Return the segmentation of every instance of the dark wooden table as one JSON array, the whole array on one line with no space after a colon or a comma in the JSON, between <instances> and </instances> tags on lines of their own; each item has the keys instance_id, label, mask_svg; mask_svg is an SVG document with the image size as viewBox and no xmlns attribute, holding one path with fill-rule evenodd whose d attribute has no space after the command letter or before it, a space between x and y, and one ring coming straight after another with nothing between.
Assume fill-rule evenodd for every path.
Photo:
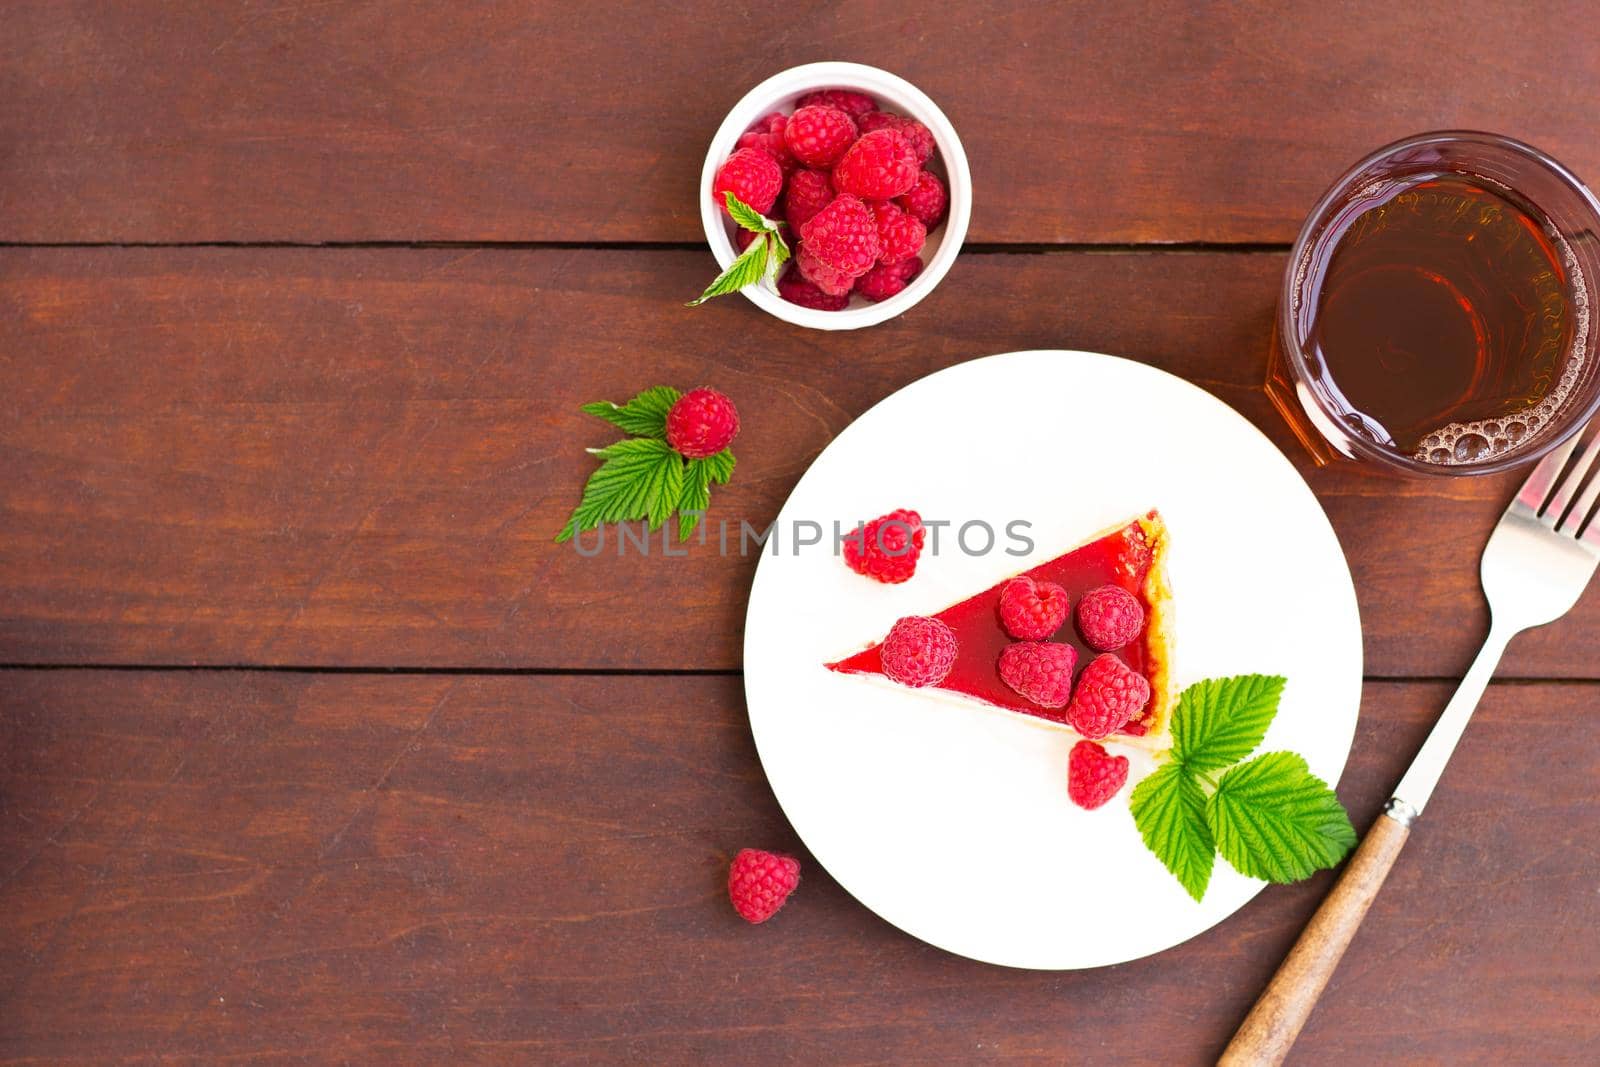
<instances>
[{"instance_id":1,"label":"dark wooden table","mask_svg":"<svg viewBox=\"0 0 1600 1067\"><path fill-rule=\"evenodd\" d=\"M873 401L930 371L998 350L1059 346L1116 352L1177 372L1239 408L1297 458L1344 541L1362 606L1369 682L1341 797L1364 827L1411 756L1486 629L1475 561L1512 484L1506 479L1399 482L1305 462L1259 389L1283 253L1308 205L1343 166L1392 137L1436 127L1486 127L1535 141L1585 174L1600 175L1600 57L1588 4L1277 4L827 5L663 11L607 4L157 3L15 0L0 15L0 981L0 1060L7 1062L209 1061L842 1062L1205 1062L1217 1053L1329 884L1270 888L1222 926L1149 960L1083 973L1025 973L984 966L923 946L864 911L807 857L804 887L774 923L751 929L725 905L725 862L742 845L800 849L766 785L746 725L738 654L751 562L696 547L686 560L586 560L552 541L608 433L576 408L660 382L725 389L745 414L738 474L713 507L764 526L817 451ZM1299 1064L1594 1062L1600 1045L1599 596L1557 626L1517 639L1442 787L1295 1052ZM938 99L966 140L977 192L968 247L937 293L890 325L828 337L785 326L737 298L690 312L679 305L712 275L694 195L705 144L726 110L754 82L793 63L833 57L895 69Z\"/></svg>"}]
</instances>

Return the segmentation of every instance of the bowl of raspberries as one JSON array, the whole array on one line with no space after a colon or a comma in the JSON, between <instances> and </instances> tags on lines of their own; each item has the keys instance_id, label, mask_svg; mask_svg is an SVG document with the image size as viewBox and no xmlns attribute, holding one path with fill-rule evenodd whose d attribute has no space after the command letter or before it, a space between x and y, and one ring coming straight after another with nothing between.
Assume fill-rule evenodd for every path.
<instances>
[{"instance_id":1,"label":"bowl of raspberries","mask_svg":"<svg viewBox=\"0 0 1600 1067\"><path fill-rule=\"evenodd\" d=\"M738 291L769 313L800 326L831 330L860 328L883 322L912 307L936 286L953 263L966 234L971 208L970 172L960 140L945 114L919 89L895 75L867 65L822 61L785 70L755 87L733 108L712 141L701 178L702 219L709 244L723 272L701 298Z\"/></svg>"}]
</instances>

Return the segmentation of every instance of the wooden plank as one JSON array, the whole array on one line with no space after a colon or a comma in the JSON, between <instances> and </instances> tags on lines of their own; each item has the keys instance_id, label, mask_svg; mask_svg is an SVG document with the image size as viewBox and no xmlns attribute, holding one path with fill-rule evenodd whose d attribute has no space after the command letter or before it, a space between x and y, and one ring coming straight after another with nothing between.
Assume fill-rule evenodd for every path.
<instances>
[{"instance_id":1,"label":"wooden plank","mask_svg":"<svg viewBox=\"0 0 1600 1067\"><path fill-rule=\"evenodd\" d=\"M1279 255L1065 254L966 257L931 299L889 325L840 336L796 331L737 299L690 312L677 303L708 274L709 257L689 252L208 249L196 250L5 250L0 259L0 662L735 669L754 554L738 555L738 522L764 529L812 458L851 419L890 392L934 370L992 352L1038 347L1077 347L1123 354L1185 375L1241 409L1305 466L1349 554L1363 610L1369 672L1381 676L1453 676L1465 668L1487 625L1476 574L1480 549L1512 486L1508 479L1400 481L1342 467L1312 471L1260 391ZM734 397L745 417L735 484L716 493L712 517L732 523L730 553L692 543L686 559L587 557L552 543L594 462L582 450L614 439L609 428L577 411L585 400L619 399L657 382L716 385ZM1503 670L1516 676L1595 677L1600 605L1593 597L1557 626L1517 639ZM1271 537L1271 502L1241 512L1240 526Z\"/></svg>"},{"instance_id":2,"label":"wooden plank","mask_svg":"<svg viewBox=\"0 0 1600 1067\"><path fill-rule=\"evenodd\" d=\"M1584 32L1592 7L1577 0L1519 7L1483 0L1447 4L1181 5L1144 0L1114 5L788 4L781 13L698 4L646 19L630 4L412 4L137 3L25 0L8 4L0 73L0 241L119 242L406 240L700 241L695 189L707 144L729 108L759 80L799 62L832 58L872 63L909 77L944 107L968 147L978 196L970 238L980 242L1289 241L1314 199L1343 168L1389 139L1432 128L1487 128L1534 141L1591 178L1600 172L1600 146L1592 136L1592 103L1600 89L1600 57Z\"/></svg>"},{"instance_id":3,"label":"wooden plank","mask_svg":"<svg viewBox=\"0 0 1600 1067\"><path fill-rule=\"evenodd\" d=\"M1121 966L1064 975L1004 970L956 958L913 941L858 906L800 847L766 787L747 730L738 679L725 677L493 677L12 670L0 686L0 814L7 861L0 892L0 1062L100 1063L136 1057L669 1063L732 1061L758 1046L771 1062L1211 1062L1329 882L1270 888L1232 919L1165 954ZM1574 1062L1600 1040L1592 995L1600 916L1586 831L1600 815L1592 784L1600 770L1600 732L1589 684L1497 685L1306 1032L1295 1062ZM1341 794L1361 826L1372 817L1447 695L1441 684L1373 684ZM746 844L798 851L805 868L799 893L771 924L751 929L733 915L723 891L727 857ZM1528 739L1560 735L1564 743L1540 748L1537 781L1527 775Z\"/></svg>"}]
</instances>

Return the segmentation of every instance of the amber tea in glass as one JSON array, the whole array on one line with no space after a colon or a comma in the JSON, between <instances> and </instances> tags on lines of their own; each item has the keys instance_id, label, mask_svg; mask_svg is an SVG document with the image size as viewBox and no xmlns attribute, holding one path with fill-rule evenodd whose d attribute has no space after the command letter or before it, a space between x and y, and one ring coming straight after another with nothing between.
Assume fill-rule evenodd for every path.
<instances>
[{"instance_id":1,"label":"amber tea in glass","mask_svg":"<svg viewBox=\"0 0 1600 1067\"><path fill-rule=\"evenodd\" d=\"M1412 471L1479 473L1524 463L1550 449L1589 418L1600 399L1595 330L1599 208L1589 191L1557 163L1525 145L1492 135L1447 132L1406 139L1371 156L1341 179L1312 213L1291 257L1280 304L1267 392L1320 462L1340 454Z\"/></svg>"}]
</instances>

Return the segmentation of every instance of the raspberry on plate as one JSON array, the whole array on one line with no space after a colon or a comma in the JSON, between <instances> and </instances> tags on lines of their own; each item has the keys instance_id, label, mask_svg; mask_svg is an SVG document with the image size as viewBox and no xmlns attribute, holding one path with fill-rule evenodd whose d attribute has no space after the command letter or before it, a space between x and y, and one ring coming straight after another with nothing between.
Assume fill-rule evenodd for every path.
<instances>
[{"instance_id":1,"label":"raspberry on plate","mask_svg":"<svg viewBox=\"0 0 1600 1067\"><path fill-rule=\"evenodd\" d=\"M804 250L820 262L854 279L869 270L878 257L880 249L875 218L865 202L853 195L840 195L802 226L798 235ZM826 292L828 287L809 275Z\"/></svg>"},{"instance_id":2,"label":"raspberry on plate","mask_svg":"<svg viewBox=\"0 0 1600 1067\"><path fill-rule=\"evenodd\" d=\"M872 200L893 199L911 190L916 183L920 167L914 149L898 130L882 129L860 136L839 159L833 170L833 182L837 191Z\"/></svg>"},{"instance_id":3,"label":"raspberry on plate","mask_svg":"<svg viewBox=\"0 0 1600 1067\"><path fill-rule=\"evenodd\" d=\"M1103 805L1113 797L1127 781L1130 763L1126 756L1110 756L1099 743L1080 739L1069 753L1068 774L1068 794L1073 803L1087 810L1093 810Z\"/></svg>"},{"instance_id":4,"label":"raspberry on plate","mask_svg":"<svg viewBox=\"0 0 1600 1067\"><path fill-rule=\"evenodd\" d=\"M1062 626L1069 614L1069 598L1065 589L1055 582L1041 581L1025 576L1020 576L1007 582L1000 592L999 611L1003 627L1010 636L1021 641L1036 641L1048 639Z\"/></svg>"},{"instance_id":5,"label":"raspberry on plate","mask_svg":"<svg viewBox=\"0 0 1600 1067\"><path fill-rule=\"evenodd\" d=\"M671 447L689 459L708 458L728 447L739 431L739 419L736 409L728 397L713 388L699 388L686 393L677 400L669 411L666 420L666 439Z\"/></svg>"},{"instance_id":6,"label":"raspberry on plate","mask_svg":"<svg viewBox=\"0 0 1600 1067\"><path fill-rule=\"evenodd\" d=\"M1139 716L1151 697L1151 690L1148 680L1128 667L1115 654L1103 653L1090 662L1083 671L1067 713L1068 721L1079 734L1088 739L1100 739L1120 729Z\"/></svg>"},{"instance_id":7,"label":"raspberry on plate","mask_svg":"<svg viewBox=\"0 0 1600 1067\"><path fill-rule=\"evenodd\" d=\"M796 305L823 311L837 311L845 309L849 303L849 291L839 294L825 293L800 273L798 263L794 263L777 282L778 293L784 299Z\"/></svg>"},{"instance_id":8,"label":"raspberry on plate","mask_svg":"<svg viewBox=\"0 0 1600 1067\"><path fill-rule=\"evenodd\" d=\"M880 244L879 263L894 264L917 256L922 251L927 231L921 222L890 201L872 201L869 205L873 213Z\"/></svg>"},{"instance_id":9,"label":"raspberry on plate","mask_svg":"<svg viewBox=\"0 0 1600 1067\"><path fill-rule=\"evenodd\" d=\"M799 108L788 120L784 134L784 139L790 153L802 164L812 167L827 167L837 162L856 139L857 131L854 121L848 114L834 107L813 105Z\"/></svg>"},{"instance_id":10,"label":"raspberry on plate","mask_svg":"<svg viewBox=\"0 0 1600 1067\"><path fill-rule=\"evenodd\" d=\"M955 661L957 646L954 634L948 625L936 619L918 616L908 616L897 620L879 648L885 677L912 688L937 684L948 675Z\"/></svg>"},{"instance_id":11,"label":"raspberry on plate","mask_svg":"<svg viewBox=\"0 0 1600 1067\"><path fill-rule=\"evenodd\" d=\"M856 284L856 277L838 270L818 260L807 246L802 243L795 257L795 266L802 278L809 282L825 295L833 297L847 297Z\"/></svg>"},{"instance_id":12,"label":"raspberry on plate","mask_svg":"<svg viewBox=\"0 0 1600 1067\"><path fill-rule=\"evenodd\" d=\"M712 191L713 199L726 210L726 202L723 194L730 191L740 200L759 213L766 214L777 200L783 185L783 173L778 163L767 152L752 148L740 148L729 156L716 173Z\"/></svg>"},{"instance_id":13,"label":"raspberry on plate","mask_svg":"<svg viewBox=\"0 0 1600 1067\"><path fill-rule=\"evenodd\" d=\"M798 861L791 857L762 850L746 848L738 853L730 865L728 887L730 901L739 915L751 923L758 924L769 919L780 910L799 883L800 870Z\"/></svg>"},{"instance_id":14,"label":"raspberry on plate","mask_svg":"<svg viewBox=\"0 0 1600 1067\"><path fill-rule=\"evenodd\" d=\"M1095 589L1083 596L1077 606L1077 622L1079 633L1087 645L1098 651L1107 652L1122 648L1135 639L1143 629L1145 618L1144 610L1135 596L1119 586L1108 584Z\"/></svg>"},{"instance_id":15,"label":"raspberry on plate","mask_svg":"<svg viewBox=\"0 0 1600 1067\"><path fill-rule=\"evenodd\" d=\"M900 584L913 576L918 558L925 542L926 532L919 514L914 510L898 509L867 523L842 539L842 552L845 563L855 572L887 584Z\"/></svg>"},{"instance_id":16,"label":"raspberry on plate","mask_svg":"<svg viewBox=\"0 0 1600 1067\"><path fill-rule=\"evenodd\" d=\"M877 104L869 95L851 90L831 89L815 91L804 95L797 100L797 107L816 105L830 106L843 111L855 119L877 110Z\"/></svg>"},{"instance_id":17,"label":"raspberry on plate","mask_svg":"<svg viewBox=\"0 0 1600 1067\"><path fill-rule=\"evenodd\" d=\"M937 176L926 170L918 174L915 184L911 190L898 198L895 202L911 215L923 222L928 229L933 229L943 220L948 203L948 197L944 185Z\"/></svg>"},{"instance_id":18,"label":"raspberry on plate","mask_svg":"<svg viewBox=\"0 0 1600 1067\"><path fill-rule=\"evenodd\" d=\"M829 175L825 171L806 169L798 169L789 176L784 205L785 216L792 232L798 234L802 226L833 201L835 195Z\"/></svg>"},{"instance_id":19,"label":"raspberry on plate","mask_svg":"<svg viewBox=\"0 0 1600 1067\"><path fill-rule=\"evenodd\" d=\"M923 265L920 259L914 258L891 264L879 264L870 270L857 281L856 287L863 297L872 302L881 302L899 294L922 269Z\"/></svg>"},{"instance_id":20,"label":"raspberry on plate","mask_svg":"<svg viewBox=\"0 0 1600 1067\"><path fill-rule=\"evenodd\" d=\"M1045 708L1060 708L1067 705L1072 695L1076 650L1070 645L1038 641L1021 641L1007 646L999 656L998 669L1002 680L1021 696Z\"/></svg>"}]
</instances>

